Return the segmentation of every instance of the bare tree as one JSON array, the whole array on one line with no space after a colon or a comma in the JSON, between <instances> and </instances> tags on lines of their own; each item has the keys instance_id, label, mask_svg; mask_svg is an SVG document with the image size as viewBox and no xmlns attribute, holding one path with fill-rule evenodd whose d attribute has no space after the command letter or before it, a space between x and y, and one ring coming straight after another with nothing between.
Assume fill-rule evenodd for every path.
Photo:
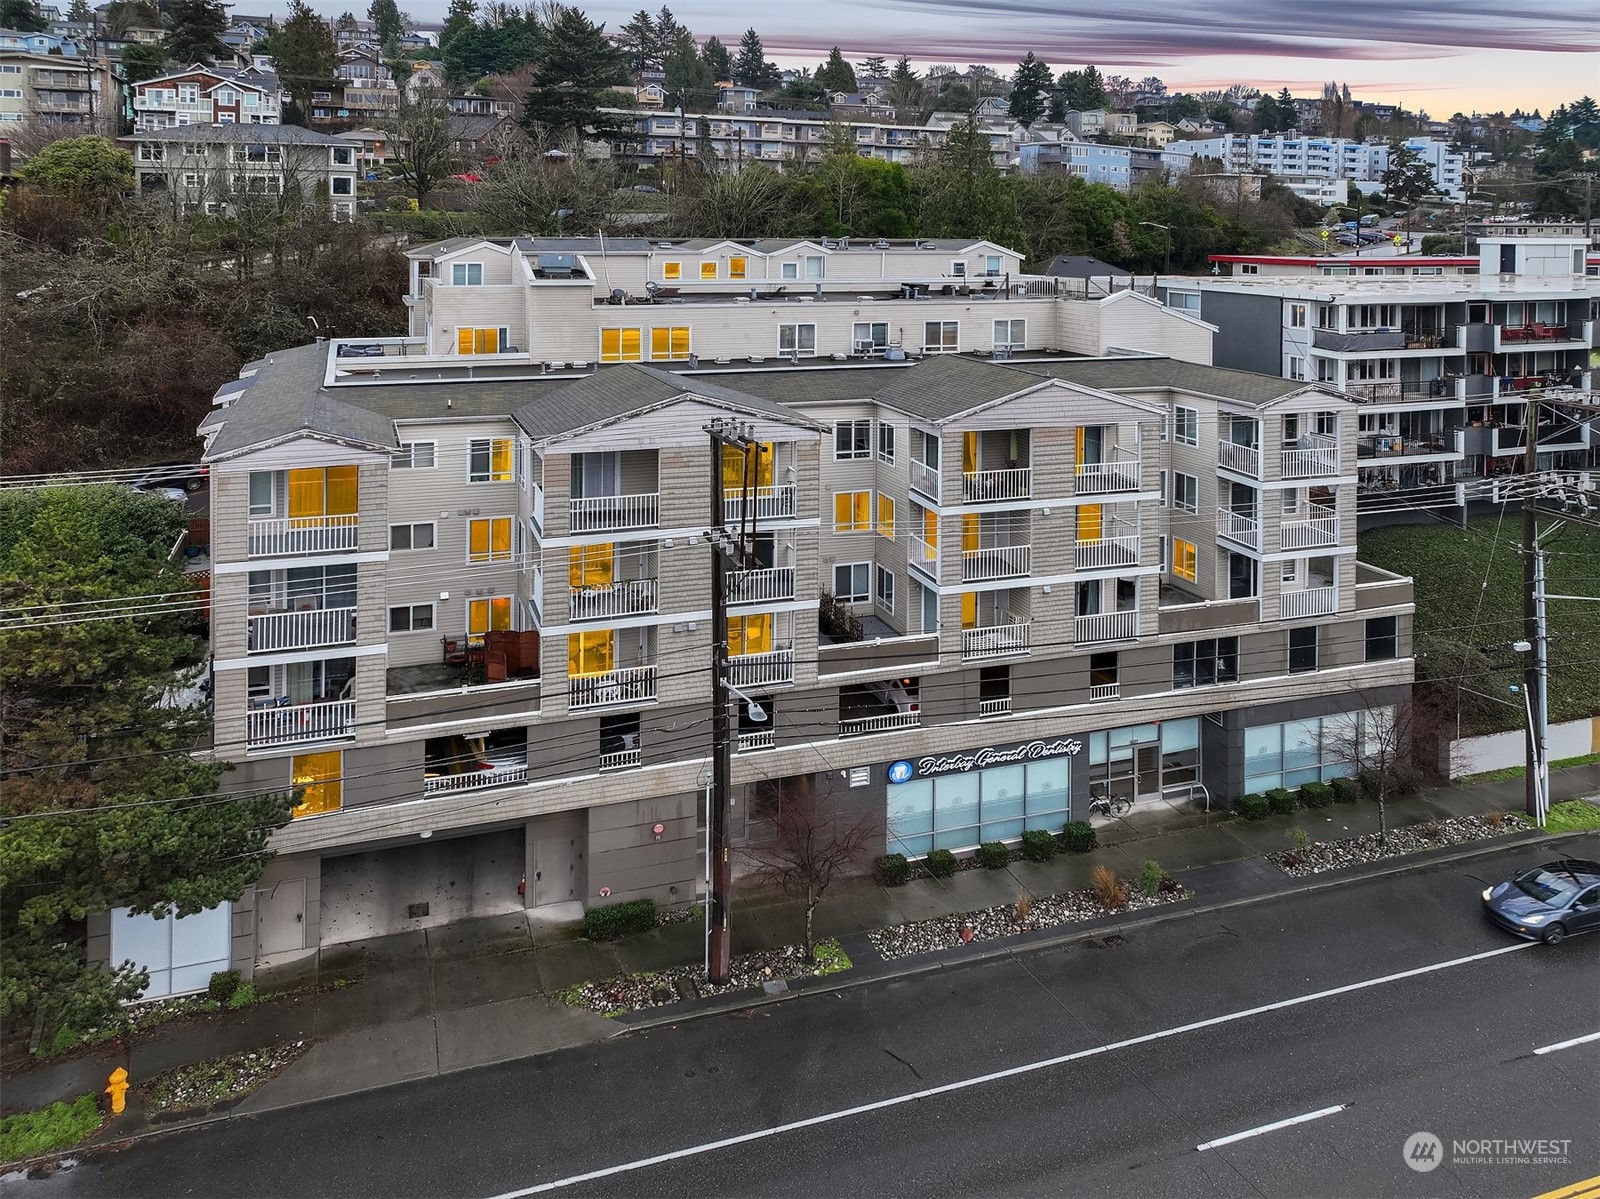
<instances>
[{"instance_id":1,"label":"bare tree","mask_svg":"<svg viewBox=\"0 0 1600 1199\"><path fill-rule=\"evenodd\" d=\"M455 157L451 128L449 97L443 90L436 87L423 87L410 96L402 89L397 112L383 123L396 150L395 165L400 174L408 183L420 207L430 192L449 173Z\"/></svg>"},{"instance_id":2,"label":"bare tree","mask_svg":"<svg viewBox=\"0 0 1600 1199\"><path fill-rule=\"evenodd\" d=\"M753 865L751 877L779 888L805 904L804 952L808 961L814 959L814 914L834 879L865 872L876 848L882 844L883 826L879 813L850 807L845 801L819 795L812 778L803 777L765 782L766 797L775 807L770 820L770 835L742 852Z\"/></svg>"},{"instance_id":3,"label":"bare tree","mask_svg":"<svg viewBox=\"0 0 1600 1199\"><path fill-rule=\"evenodd\" d=\"M492 230L507 233L591 233L609 227L609 212L619 180L616 166L608 160L591 158L579 153L548 156L549 147L532 144L517 130L500 149L500 161L487 171L482 182L470 190L467 198L473 210L484 214Z\"/></svg>"},{"instance_id":4,"label":"bare tree","mask_svg":"<svg viewBox=\"0 0 1600 1199\"><path fill-rule=\"evenodd\" d=\"M1323 718L1320 749L1323 762L1345 765L1366 794L1378 804L1380 845L1387 845L1387 801L1414 793L1433 768L1427 765L1431 761L1448 774L1448 748L1448 733L1437 709L1409 695L1392 705L1376 703L1362 711L1343 714L1337 718Z\"/></svg>"}]
</instances>

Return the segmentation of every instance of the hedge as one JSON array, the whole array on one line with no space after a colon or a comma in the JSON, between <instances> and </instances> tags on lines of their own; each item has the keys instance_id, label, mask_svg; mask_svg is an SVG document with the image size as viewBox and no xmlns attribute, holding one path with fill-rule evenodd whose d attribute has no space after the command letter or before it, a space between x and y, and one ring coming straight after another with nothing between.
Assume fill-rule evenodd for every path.
<instances>
[{"instance_id":1,"label":"hedge","mask_svg":"<svg viewBox=\"0 0 1600 1199\"><path fill-rule=\"evenodd\" d=\"M608 940L645 931L655 927L657 921L656 903L648 897L589 909L584 916L585 933L590 940Z\"/></svg>"}]
</instances>

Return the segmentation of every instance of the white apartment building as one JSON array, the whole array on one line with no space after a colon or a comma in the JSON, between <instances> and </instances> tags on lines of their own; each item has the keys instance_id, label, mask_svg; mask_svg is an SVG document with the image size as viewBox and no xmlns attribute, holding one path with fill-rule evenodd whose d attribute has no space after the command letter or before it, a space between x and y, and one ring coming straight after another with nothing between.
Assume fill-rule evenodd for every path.
<instances>
[{"instance_id":1,"label":"white apartment building","mask_svg":"<svg viewBox=\"0 0 1600 1199\"><path fill-rule=\"evenodd\" d=\"M147 130L118 140L132 153L136 183L144 195L166 194L179 212L228 213L250 200L284 203L291 197L300 204L326 203L335 217L348 218L354 215L358 146L353 142L291 125L197 124Z\"/></svg>"},{"instance_id":2,"label":"white apartment building","mask_svg":"<svg viewBox=\"0 0 1600 1199\"><path fill-rule=\"evenodd\" d=\"M1411 582L1359 564L1355 544L1356 405L1327 388L1211 367L1209 326L1133 292L1095 301L1058 297L1053 281L1018 274L1016 252L984 243L669 242L518 238L509 242L458 239L412 250L411 331L405 338L340 340L274 352L222 388L202 428L211 475L214 750L236 764L227 786L304 788L260 884L230 907L235 965L283 961L320 945L465 915L651 897L670 907L695 901L701 863L712 659L708 527L754 523L753 555L728 573L730 680L765 709L759 721L740 703L734 761L736 840L760 839L776 782L800 777L884 814L884 851L962 850L1086 816L1091 782L1146 801L1215 798L1337 775L1324 733L1402 695L1410 680ZM742 422L758 449L714 456L706 427L715 418Z\"/></svg>"},{"instance_id":3,"label":"white apartment building","mask_svg":"<svg viewBox=\"0 0 1600 1199\"><path fill-rule=\"evenodd\" d=\"M1219 364L1322 385L1351 398L1357 406L1358 506L1363 516L1380 518L1421 508L1461 507L1494 494L1494 479L1520 471L1528 434L1526 412L1530 395L1592 403L1595 381L1592 355L1600 345L1600 281L1587 265L1583 237L1484 237L1472 257L1291 258L1267 256L1215 256L1227 276L1162 279L1165 302L1217 326L1216 354ZM1589 470L1595 467L1600 428L1568 406L1543 405L1535 435L1542 469Z\"/></svg>"},{"instance_id":4,"label":"white apartment building","mask_svg":"<svg viewBox=\"0 0 1600 1199\"><path fill-rule=\"evenodd\" d=\"M194 125L222 124L273 125L280 123L283 95L276 75L253 68L217 68L198 65L142 81L131 89L135 132Z\"/></svg>"},{"instance_id":5,"label":"white apartment building","mask_svg":"<svg viewBox=\"0 0 1600 1199\"><path fill-rule=\"evenodd\" d=\"M1225 134L1211 138L1171 141L1164 149L1164 160L1182 170L1184 161L1199 157L1219 159L1229 171L1258 170L1278 176L1344 179L1357 183L1364 190L1374 190L1366 185L1378 184L1388 166L1389 151L1387 142L1364 142L1289 132L1276 134ZM1407 139L1402 145L1416 152L1433 173L1434 182L1444 196L1457 201L1465 197L1463 172L1467 157L1451 150L1448 142L1426 137Z\"/></svg>"}]
</instances>

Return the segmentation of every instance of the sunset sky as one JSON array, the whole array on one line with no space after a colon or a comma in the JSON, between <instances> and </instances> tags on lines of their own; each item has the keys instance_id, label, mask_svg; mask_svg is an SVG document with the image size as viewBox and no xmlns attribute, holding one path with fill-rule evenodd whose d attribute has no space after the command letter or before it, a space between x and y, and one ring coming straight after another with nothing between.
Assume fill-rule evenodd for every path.
<instances>
[{"instance_id":1,"label":"sunset sky","mask_svg":"<svg viewBox=\"0 0 1600 1199\"><path fill-rule=\"evenodd\" d=\"M1273 92L1286 85L1297 95L1316 94L1328 79L1348 83L1358 98L1401 103L1443 119L1455 112L1548 109L1600 89L1600 7L1590 0L1560 4L1523 0L1115 0L857 0L678 0L669 7L700 39L715 33L733 48L744 29L754 24L773 59L783 66L815 65L835 43L854 61L871 54L911 56L914 65L987 63L1008 73L1029 49L1058 71L1092 62L1106 73L1159 77L1173 90L1201 90L1243 81ZM660 0L589 0L578 7L613 31L641 7L659 9ZM400 0L418 20L441 20L447 0Z\"/></svg>"}]
</instances>

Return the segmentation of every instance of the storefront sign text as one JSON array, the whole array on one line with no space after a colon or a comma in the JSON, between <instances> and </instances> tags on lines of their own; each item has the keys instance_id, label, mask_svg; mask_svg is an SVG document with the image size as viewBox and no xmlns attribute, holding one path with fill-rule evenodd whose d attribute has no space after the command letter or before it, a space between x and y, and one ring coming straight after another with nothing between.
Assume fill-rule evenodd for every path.
<instances>
[{"instance_id":1,"label":"storefront sign text","mask_svg":"<svg viewBox=\"0 0 1600 1199\"><path fill-rule=\"evenodd\" d=\"M1036 740L1008 747L987 747L968 753L925 756L916 763L916 773L924 777L956 773L1019 762L1061 756L1072 756L1080 752L1083 744L1074 738L1053 740Z\"/></svg>"}]
</instances>

